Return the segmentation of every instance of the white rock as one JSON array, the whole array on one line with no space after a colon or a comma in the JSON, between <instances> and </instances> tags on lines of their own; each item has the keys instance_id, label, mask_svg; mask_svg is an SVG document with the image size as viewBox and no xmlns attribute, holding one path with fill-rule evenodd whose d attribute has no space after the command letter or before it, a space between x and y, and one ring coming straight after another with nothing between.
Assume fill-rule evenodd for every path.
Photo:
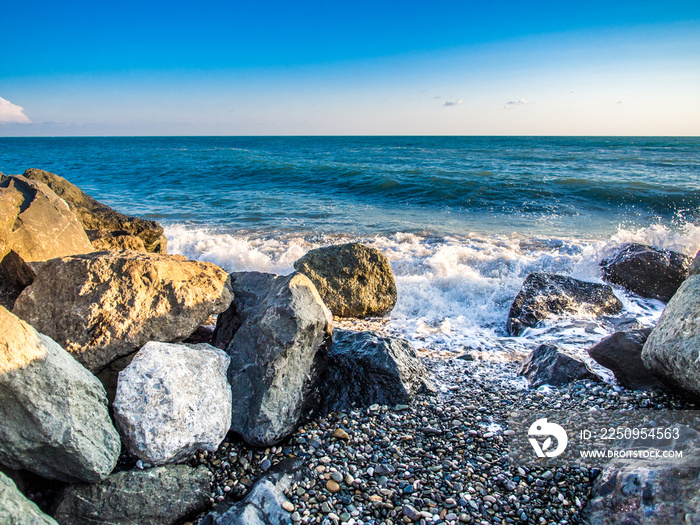
<instances>
[{"instance_id":1,"label":"white rock","mask_svg":"<svg viewBox=\"0 0 700 525\"><path fill-rule=\"evenodd\" d=\"M114 410L117 425L129 450L142 460L157 465L181 461L199 449L214 451L223 440L230 428L232 404L232 393L225 376L231 359L222 351L207 344L189 345L148 342L138 353L130 365L119 374Z\"/></svg>"}]
</instances>

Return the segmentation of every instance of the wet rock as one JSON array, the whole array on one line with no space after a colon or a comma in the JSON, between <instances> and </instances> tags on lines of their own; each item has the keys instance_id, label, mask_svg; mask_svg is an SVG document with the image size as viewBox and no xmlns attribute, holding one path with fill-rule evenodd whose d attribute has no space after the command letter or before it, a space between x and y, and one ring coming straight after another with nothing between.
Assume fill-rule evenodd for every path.
<instances>
[{"instance_id":1,"label":"wet rock","mask_svg":"<svg viewBox=\"0 0 700 525\"><path fill-rule=\"evenodd\" d=\"M646 367L672 387L695 398L700 399L700 325L700 275L691 275L681 286L666 306L657 324L644 345L642 352L642 359Z\"/></svg>"},{"instance_id":2,"label":"wet rock","mask_svg":"<svg viewBox=\"0 0 700 525\"><path fill-rule=\"evenodd\" d=\"M595 481L585 515L591 525L624 524L654 525L660 523L700 523L700 494L697 489L700 478L700 456L697 445L699 435L693 431L695 444L686 444L682 461L676 458L665 460L658 459L653 462L636 460L617 460L608 464ZM680 450L679 445L675 444L667 450Z\"/></svg>"},{"instance_id":3,"label":"wet rock","mask_svg":"<svg viewBox=\"0 0 700 525\"><path fill-rule=\"evenodd\" d=\"M24 290L15 303L14 313L59 343L93 373L97 373L114 360L132 353L149 341L179 342L186 338L211 315L226 310L232 299L227 273L213 264L190 261L181 256L173 256L127 251L114 252L101 252L52 260L44 263L33 284Z\"/></svg>"},{"instance_id":4,"label":"wet rock","mask_svg":"<svg viewBox=\"0 0 700 525\"><path fill-rule=\"evenodd\" d=\"M689 276L700 275L700 252L697 253L689 269Z\"/></svg>"},{"instance_id":5,"label":"wet rock","mask_svg":"<svg viewBox=\"0 0 700 525\"><path fill-rule=\"evenodd\" d=\"M91 482L98 481L108 476L116 464L121 448L119 437L109 417L104 389L97 379L56 343L0 306L0 422L0 463L14 469L25 469L46 478L72 482L86 481Z\"/></svg>"},{"instance_id":6,"label":"wet rock","mask_svg":"<svg viewBox=\"0 0 700 525\"><path fill-rule=\"evenodd\" d=\"M232 398L226 375L230 359L223 351L206 344L188 346L154 342L148 342L136 355L133 360L119 375L116 395L113 406L116 423L130 452L145 462L157 465L182 461L198 450L215 451L224 438L230 428Z\"/></svg>"},{"instance_id":7,"label":"wet rock","mask_svg":"<svg viewBox=\"0 0 700 525\"><path fill-rule=\"evenodd\" d=\"M185 465L169 465L142 470L136 470L119 472L96 484L78 484L67 487L59 497L54 516L63 525L93 525L97 523L107 523L111 525L131 525L136 523L154 525L168 525L179 523L185 518L204 509L209 505L210 487L210 472L204 467L193 468Z\"/></svg>"},{"instance_id":8,"label":"wet rock","mask_svg":"<svg viewBox=\"0 0 700 525\"><path fill-rule=\"evenodd\" d=\"M633 243L626 245L614 256L602 261L601 266L605 280L611 283L619 285L643 297L658 299L667 303L687 276L692 258L679 253L668 250L659 250L649 246Z\"/></svg>"},{"instance_id":9,"label":"wet rock","mask_svg":"<svg viewBox=\"0 0 700 525\"><path fill-rule=\"evenodd\" d=\"M216 510L212 512L199 522L199 525L285 525L290 523L293 519L288 510L290 503L284 493L290 486L293 481L303 478L302 470L303 460L285 460L274 466L256 482L243 500L225 510Z\"/></svg>"},{"instance_id":10,"label":"wet rock","mask_svg":"<svg viewBox=\"0 0 700 525\"><path fill-rule=\"evenodd\" d=\"M559 386L579 380L585 379L599 382L601 378L591 371L585 363L561 353L555 345L543 344L529 354L523 362L519 374L526 377L531 387L536 388L543 385Z\"/></svg>"},{"instance_id":11,"label":"wet rock","mask_svg":"<svg viewBox=\"0 0 700 525\"><path fill-rule=\"evenodd\" d=\"M146 251L163 254L167 253L167 240L163 234L163 228L156 222L125 215L96 200L65 179L55 174L40 169L29 169L23 174L26 178L46 184L60 197L67 202L86 231L96 230L123 231L140 238L142 241Z\"/></svg>"},{"instance_id":12,"label":"wet rock","mask_svg":"<svg viewBox=\"0 0 700 525\"><path fill-rule=\"evenodd\" d=\"M393 308L397 299L397 292L393 273L386 257L377 250L357 243L347 244L316 249L311 251L294 263L295 269L311 279L325 303L334 315L341 317L362 317L387 315Z\"/></svg>"},{"instance_id":13,"label":"wet rock","mask_svg":"<svg viewBox=\"0 0 700 525\"><path fill-rule=\"evenodd\" d=\"M318 390L319 405L327 412L341 411L356 407L366 407L374 404L393 405L409 403L417 393L434 390L426 369L418 357L411 343L404 339L383 335L377 332L359 332L335 329L333 336L333 344L328 356L328 367Z\"/></svg>"},{"instance_id":14,"label":"wet rock","mask_svg":"<svg viewBox=\"0 0 700 525\"><path fill-rule=\"evenodd\" d=\"M17 488L11 479L0 472L0 523L11 525L57 525L56 521L42 512L35 504L24 496Z\"/></svg>"},{"instance_id":15,"label":"wet rock","mask_svg":"<svg viewBox=\"0 0 700 525\"><path fill-rule=\"evenodd\" d=\"M558 315L568 313L589 315L616 314L622 311L622 303L615 296L610 286L582 281L566 276L537 272L529 275L524 282L522 287L511 306L508 317L507 330L510 335L518 336L527 328L534 326L551 315Z\"/></svg>"},{"instance_id":16,"label":"wet rock","mask_svg":"<svg viewBox=\"0 0 700 525\"><path fill-rule=\"evenodd\" d=\"M231 429L241 435L248 443L258 446L269 446L287 437L297 425L312 390L326 365L326 357L332 334L332 316L309 279L301 274L280 277L252 272L233 274L233 286L241 302L234 301L232 308L220 316L216 324L220 342L224 325L238 327L227 347L231 360L228 379L232 386L234 405Z\"/></svg>"},{"instance_id":17,"label":"wet rock","mask_svg":"<svg viewBox=\"0 0 700 525\"><path fill-rule=\"evenodd\" d=\"M12 223L7 250L11 249L27 263L46 261L53 258L92 252L93 248L76 217L65 202L43 183L30 180L20 175L0 177L0 188L5 190L3 194L5 207L11 214ZM18 206L12 206L18 202Z\"/></svg>"},{"instance_id":18,"label":"wet rock","mask_svg":"<svg viewBox=\"0 0 700 525\"><path fill-rule=\"evenodd\" d=\"M613 371L616 379L622 386L634 390L663 389L664 385L644 366L641 356L643 346L653 328L643 328L645 329L617 332L603 339L588 350L590 356L601 365Z\"/></svg>"}]
</instances>

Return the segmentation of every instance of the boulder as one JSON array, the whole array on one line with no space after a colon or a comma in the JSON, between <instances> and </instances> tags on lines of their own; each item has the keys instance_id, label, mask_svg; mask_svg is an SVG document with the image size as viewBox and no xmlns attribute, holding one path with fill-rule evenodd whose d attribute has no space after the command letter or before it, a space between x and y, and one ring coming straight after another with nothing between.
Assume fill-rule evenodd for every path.
<instances>
[{"instance_id":1,"label":"boulder","mask_svg":"<svg viewBox=\"0 0 700 525\"><path fill-rule=\"evenodd\" d=\"M333 343L328 355L328 366L318 389L319 404L325 412L347 411L354 407L365 407L373 404L392 405L409 403L417 393L435 391L425 367L418 357L411 343L405 339L384 335L377 332L360 332L336 329L333 334Z\"/></svg>"},{"instance_id":2,"label":"boulder","mask_svg":"<svg viewBox=\"0 0 700 525\"><path fill-rule=\"evenodd\" d=\"M0 305L10 310L14 307L14 303L24 289L31 284L36 276L35 269L24 261L16 252L10 250L5 256L0 263Z\"/></svg>"},{"instance_id":3,"label":"boulder","mask_svg":"<svg viewBox=\"0 0 700 525\"><path fill-rule=\"evenodd\" d=\"M107 523L111 525L130 525L137 524L160 525L172 525L207 508L210 495L210 472L204 467L193 468L185 465L169 465L142 470L125 471L114 474L98 484L78 484L67 487L59 496L54 516L63 525L93 525L97 523Z\"/></svg>"},{"instance_id":4,"label":"boulder","mask_svg":"<svg viewBox=\"0 0 700 525\"><path fill-rule=\"evenodd\" d=\"M12 248L12 234L17 217L20 213L20 206L24 201L23 194L11 187L2 187L0 183L0 261ZM0 173L0 181L5 180L5 176Z\"/></svg>"},{"instance_id":5,"label":"boulder","mask_svg":"<svg viewBox=\"0 0 700 525\"><path fill-rule=\"evenodd\" d=\"M227 308L232 300L228 276L225 271L210 263L190 261L181 256L163 255L130 251L102 252L51 260L43 265L32 285L25 289L17 300L13 311L41 332L53 338L93 373L97 373L116 359L134 352L149 341L179 342L188 337L204 321Z\"/></svg>"},{"instance_id":6,"label":"boulder","mask_svg":"<svg viewBox=\"0 0 700 525\"><path fill-rule=\"evenodd\" d=\"M595 315L608 314L612 315L620 313L622 309L622 303L614 294L610 286L601 284L586 282L567 276L537 272L528 275L510 308L507 324L507 330L510 335L518 336L527 328L532 327L552 314L557 315L568 313L572 314Z\"/></svg>"},{"instance_id":7,"label":"boulder","mask_svg":"<svg viewBox=\"0 0 700 525\"><path fill-rule=\"evenodd\" d=\"M693 258L668 250L659 250L649 246L634 243L626 245L615 255L602 261L601 266L605 280L613 284L619 285L643 297L657 299L667 303L688 275L689 267Z\"/></svg>"},{"instance_id":8,"label":"boulder","mask_svg":"<svg viewBox=\"0 0 700 525\"><path fill-rule=\"evenodd\" d=\"M561 353L555 345L543 344L529 354L523 361L519 374L526 377L532 389L543 385L560 386L579 380L601 381L600 377L591 371L585 363Z\"/></svg>"},{"instance_id":9,"label":"boulder","mask_svg":"<svg viewBox=\"0 0 700 525\"><path fill-rule=\"evenodd\" d=\"M303 469L304 462L300 459L286 459L275 465L264 475L258 479L244 499L224 510L212 510L198 525L284 525L292 522L291 514L282 507L285 502L290 503L284 493L291 485L293 481L299 481L304 478Z\"/></svg>"},{"instance_id":10,"label":"boulder","mask_svg":"<svg viewBox=\"0 0 700 525\"><path fill-rule=\"evenodd\" d=\"M617 381L626 388L634 390L641 390L664 389L664 385L644 366L641 356L643 346L653 328L644 328L639 330L620 331L604 338L588 350L589 355L599 364L611 370L614 374Z\"/></svg>"},{"instance_id":11,"label":"boulder","mask_svg":"<svg viewBox=\"0 0 700 525\"><path fill-rule=\"evenodd\" d=\"M55 342L16 317L0 306L0 422L0 463L14 469L25 469L46 478L72 482L95 482L105 478L116 465L121 446L119 437L109 417L105 392L100 382Z\"/></svg>"},{"instance_id":12,"label":"boulder","mask_svg":"<svg viewBox=\"0 0 700 525\"><path fill-rule=\"evenodd\" d=\"M642 352L642 359L646 367L672 387L699 400L700 398L700 321L700 275L691 275L681 286L666 306L657 324L644 345Z\"/></svg>"},{"instance_id":13,"label":"boulder","mask_svg":"<svg viewBox=\"0 0 700 525\"><path fill-rule=\"evenodd\" d=\"M60 197L67 202L86 231L97 230L109 230L124 231L141 239L146 251L163 254L167 253L167 240L163 234L163 228L157 222L125 215L96 200L65 179L55 174L39 169L29 169L24 172L24 177L47 185Z\"/></svg>"},{"instance_id":14,"label":"boulder","mask_svg":"<svg viewBox=\"0 0 700 525\"><path fill-rule=\"evenodd\" d=\"M388 314L396 304L397 292L394 276L387 258L376 249L367 247L357 243L351 243L342 245L332 246L312 250L293 264L298 273L304 274L313 282L324 302L334 315L341 317L359 317L382 316Z\"/></svg>"},{"instance_id":15,"label":"boulder","mask_svg":"<svg viewBox=\"0 0 700 525\"><path fill-rule=\"evenodd\" d=\"M11 479L0 472L0 523L8 525L58 525L55 520L43 513L36 504L25 497L17 488Z\"/></svg>"},{"instance_id":16,"label":"boulder","mask_svg":"<svg viewBox=\"0 0 700 525\"><path fill-rule=\"evenodd\" d=\"M698 252L695 257L689 269L689 276L700 275L700 252Z\"/></svg>"},{"instance_id":17,"label":"boulder","mask_svg":"<svg viewBox=\"0 0 700 525\"><path fill-rule=\"evenodd\" d=\"M225 437L230 427L232 400L231 389L226 378L230 359L223 351L207 344L189 346L155 342L148 342L136 355L131 363L119 374L116 395L113 405L115 420L126 445L130 452L145 462L157 465L179 462L186 459L198 450L215 451Z\"/></svg>"},{"instance_id":18,"label":"boulder","mask_svg":"<svg viewBox=\"0 0 700 525\"><path fill-rule=\"evenodd\" d=\"M690 429L688 434L694 434L689 443L663 444L663 450L683 450L683 458L648 461L629 459L621 459L610 462L596 479L591 491L589 502L584 512L584 516L591 525L632 525L681 524L700 523L700 493L697 488L700 481L700 454L697 447L699 434ZM653 444L644 448L655 448Z\"/></svg>"},{"instance_id":19,"label":"boulder","mask_svg":"<svg viewBox=\"0 0 700 525\"><path fill-rule=\"evenodd\" d=\"M256 446L267 446L277 443L293 432L306 408L310 395L326 365L326 358L332 335L332 315L321 299L312 282L304 275L295 273L284 278L255 272L232 274L233 287L237 295L230 309L217 319L218 343L222 342L221 336L226 326L233 335L227 347L231 360L229 371L229 381L232 386L234 403L231 429L239 434L249 443Z\"/></svg>"},{"instance_id":20,"label":"boulder","mask_svg":"<svg viewBox=\"0 0 700 525\"><path fill-rule=\"evenodd\" d=\"M142 239L123 230L107 230L102 229L98 230L88 230L86 233L96 251L115 250L129 250L147 252Z\"/></svg>"},{"instance_id":21,"label":"boulder","mask_svg":"<svg viewBox=\"0 0 700 525\"><path fill-rule=\"evenodd\" d=\"M9 249L13 250L27 263L46 261L53 258L92 252L93 248L88 239L81 225L66 203L44 184L17 175L0 177L0 188L4 190L4 206L12 213L11 217L12 227L9 235L10 243ZM12 204L17 202L17 195L19 195L19 213L15 215Z\"/></svg>"}]
</instances>

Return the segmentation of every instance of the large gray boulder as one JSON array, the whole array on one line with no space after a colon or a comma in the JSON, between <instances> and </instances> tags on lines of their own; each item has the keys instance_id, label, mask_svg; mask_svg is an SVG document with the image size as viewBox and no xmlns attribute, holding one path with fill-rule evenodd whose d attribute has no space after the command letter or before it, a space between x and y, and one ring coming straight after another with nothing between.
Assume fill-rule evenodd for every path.
<instances>
[{"instance_id":1,"label":"large gray boulder","mask_svg":"<svg viewBox=\"0 0 700 525\"><path fill-rule=\"evenodd\" d=\"M157 222L125 215L96 200L65 179L55 174L39 169L29 169L24 172L24 177L44 184L51 188L57 195L67 202L94 243L94 238L104 239L108 235L105 231L114 233L114 237L129 235L137 237L141 240L141 245L131 239L129 246L116 244L120 248L137 249L151 252L165 254L167 250L167 240L163 234L163 227ZM106 249L104 240L98 245L98 249ZM123 243L124 239L116 241ZM111 245L108 249L114 249Z\"/></svg>"},{"instance_id":2,"label":"large gray boulder","mask_svg":"<svg viewBox=\"0 0 700 525\"><path fill-rule=\"evenodd\" d=\"M657 299L667 303L688 275L688 270L693 258L668 250L661 250L645 245L632 243L626 245L615 255L602 261L601 266L605 280L611 283L619 285L643 297Z\"/></svg>"},{"instance_id":3,"label":"large gray boulder","mask_svg":"<svg viewBox=\"0 0 700 525\"><path fill-rule=\"evenodd\" d=\"M326 412L344 411L356 407L365 407L373 404L392 405L409 403L417 393L434 391L427 370L418 357L411 343L405 339L384 335L377 332L361 332L335 329L333 336L333 343L328 355L328 367L318 389L319 405Z\"/></svg>"},{"instance_id":4,"label":"large gray boulder","mask_svg":"<svg viewBox=\"0 0 700 525\"><path fill-rule=\"evenodd\" d=\"M44 264L32 285L25 289L16 301L13 312L41 332L53 338L93 373L97 373L116 359L134 352L149 341L179 342L186 338L211 315L224 311L232 301L228 273L213 264L186 260L183 256L165 255L128 251L102 252L51 260Z\"/></svg>"},{"instance_id":5,"label":"large gray boulder","mask_svg":"<svg viewBox=\"0 0 700 525\"><path fill-rule=\"evenodd\" d=\"M700 400L700 321L700 275L691 275L681 286L666 306L657 324L644 345L642 352L642 359L646 367L670 385L695 398Z\"/></svg>"},{"instance_id":6,"label":"large gray boulder","mask_svg":"<svg viewBox=\"0 0 700 525\"><path fill-rule=\"evenodd\" d=\"M298 424L310 395L326 365L326 358L332 335L332 316L309 279L298 273L283 277L251 272L232 274L233 289L245 300L240 304L235 300L229 311L219 316L217 323L220 335L224 326L236 328L226 350L231 356L229 376L234 402L231 429L239 434L249 443L256 446L267 446L277 443L292 433Z\"/></svg>"},{"instance_id":7,"label":"large gray boulder","mask_svg":"<svg viewBox=\"0 0 700 525\"><path fill-rule=\"evenodd\" d=\"M25 497L17 488L13 481L0 471L0 522L4 525L57 525L56 521L42 512L37 505Z\"/></svg>"},{"instance_id":8,"label":"large gray boulder","mask_svg":"<svg viewBox=\"0 0 700 525\"><path fill-rule=\"evenodd\" d=\"M33 181L19 175L0 177L0 189L4 189L3 195L4 205L12 214L10 216L12 224L9 234L9 249L13 250L27 263L45 261L53 258L92 252L93 248L82 227L68 205L47 186L41 182ZM20 198L18 207L13 208L12 204L17 202L17 194Z\"/></svg>"},{"instance_id":9,"label":"large gray boulder","mask_svg":"<svg viewBox=\"0 0 700 525\"><path fill-rule=\"evenodd\" d=\"M148 342L136 355L131 363L120 373L113 407L116 423L130 452L145 462L157 465L185 460L198 450L215 451L223 440L230 428L232 399L231 390L226 377L230 359L223 351L206 344L189 346L154 342Z\"/></svg>"},{"instance_id":10,"label":"large gray boulder","mask_svg":"<svg viewBox=\"0 0 700 525\"><path fill-rule=\"evenodd\" d=\"M533 351L523 360L519 374L525 377L532 388L537 388L543 385L560 386L579 380L601 381L600 377L591 371L585 363L560 352L555 345L543 344Z\"/></svg>"},{"instance_id":11,"label":"large gray boulder","mask_svg":"<svg viewBox=\"0 0 700 525\"><path fill-rule=\"evenodd\" d=\"M634 390L643 390L664 389L664 385L644 366L641 356L643 346L653 328L644 328L636 330L620 331L604 338L588 350L588 354L599 364L611 370L614 374L617 381L626 388Z\"/></svg>"},{"instance_id":12,"label":"large gray boulder","mask_svg":"<svg viewBox=\"0 0 700 525\"><path fill-rule=\"evenodd\" d=\"M116 465L121 446L119 437L109 417L105 392L99 381L56 343L0 306L0 417L0 463L14 469L25 469L50 479L72 482L94 482L105 478Z\"/></svg>"},{"instance_id":13,"label":"large gray boulder","mask_svg":"<svg viewBox=\"0 0 700 525\"><path fill-rule=\"evenodd\" d=\"M179 523L188 516L206 509L209 503L210 491L210 472L204 467L193 468L185 465L169 465L142 470L125 471L114 474L98 484L78 484L67 487L59 496L54 516L63 525L94 525L98 523L113 525L131 525L135 524L168 525Z\"/></svg>"},{"instance_id":14,"label":"large gray boulder","mask_svg":"<svg viewBox=\"0 0 700 525\"><path fill-rule=\"evenodd\" d=\"M586 282L567 276L552 274L541 272L529 274L525 280L520 291L512 303L507 320L507 330L510 335L519 336L526 328L533 327L551 315L572 314L595 315L609 314L613 315L622 312L622 303L614 294L610 286L601 284Z\"/></svg>"},{"instance_id":15,"label":"large gray boulder","mask_svg":"<svg viewBox=\"0 0 700 525\"><path fill-rule=\"evenodd\" d=\"M367 247L358 243L351 243L342 245L332 246L312 250L294 263L295 270L305 275L313 282L324 302L334 315L341 317L358 317L381 316L388 314L396 304L397 292L394 276L387 258L376 249Z\"/></svg>"}]
</instances>

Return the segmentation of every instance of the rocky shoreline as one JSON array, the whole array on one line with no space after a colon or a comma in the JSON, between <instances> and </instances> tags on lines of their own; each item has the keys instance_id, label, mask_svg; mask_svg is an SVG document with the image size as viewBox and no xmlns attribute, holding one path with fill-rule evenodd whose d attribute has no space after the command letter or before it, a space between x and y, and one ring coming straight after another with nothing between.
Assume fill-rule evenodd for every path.
<instances>
[{"instance_id":1,"label":"rocky shoreline","mask_svg":"<svg viewBox=\"0 0 700 525\"><path fill-rule=\"evenodd\" d=\"M700 469L687 469L680 478L667 468L639 470L635 464L570 465L553 468L519 465L509 456L514 434L508 419L516 413L534 414L553 410L589 413L617 410L693 411L700 389L698 308L699 260L638 245L626 246L617 257L601 262L603 276L611 283L670 302L656 330L642 330L631 320L620 320L620 331L591 348L590 355L631 389L606 383L588 366L552 345L542 345L520 362L491 362L475 354L419 349L385 331L382 319L396 304L397 292L389 262L378 250L354 243L313 250L295 263L296 272L286 277L247 271L228 274L216 266L169 254L159 224L123 215L92 199L60 176L29 169L23 176L0 176L0 285L0 414L4 419L0 437L0 523L122 523L230 525L237 523L277 524L518 523L657 523L656 519L700 520L700 512L688 492L700 478ZM623 308L610 286L539 272L527 276L511 308L506 329L514 337L554 315L618 316ZM697 437L690 437L689 454L696 454Z\"/></svg>"}]
</instances>

